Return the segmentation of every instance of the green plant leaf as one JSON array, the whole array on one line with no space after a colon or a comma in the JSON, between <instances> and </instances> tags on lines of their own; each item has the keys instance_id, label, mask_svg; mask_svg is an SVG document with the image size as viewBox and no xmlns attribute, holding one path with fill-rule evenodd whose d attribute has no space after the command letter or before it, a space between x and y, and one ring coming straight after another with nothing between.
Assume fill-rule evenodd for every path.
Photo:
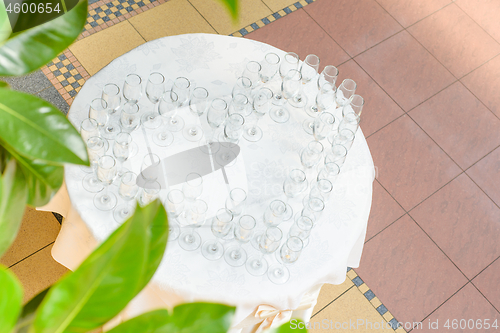
<instances>
[{"instance_id":1,"label":"green plant leaf","mask_svg":"<svg viewBox=\"0 0 500 333\"><path fill-rule=\"evenodd\" d=\"M83 0L67 13L55 19L25 31L5 41L0 48L0 76L20 76L26 74L39 68L53 59L73 42L82 31L86 21L88 4L87 0Z\"/></svg>"},{"instance_id":2,"label":"green plant leaf","mask_svg":"<svg viewBox=\"0 0 500 333\"><path fill-rule=\"evenodd\" d=\"M13 329L20 312L21 312L22 296L22 288L15 275L0 265L0 285L1 289L0 306L0 332L5 333L9 333Z\"/></svg>"},{"instance_id":3,"label":"green plant leaf","mask_svg":"<svg viewBox=\"0 0 500 333\"><path fill-rule=\"evenodd\" d=\"M8 145L22 155L34 159L39 159L53 164L60 165L67 163L89 165L86 147L78 132L62 113L51 104L31 95L12 90L0 89L0 133L0 138Z\"/></svg>"},{"instance_id":4,"label":"green plant leaf","mask_svg":"<svg viewBox=\"0 0 500 333\"><path fill-rule=\"evenodd\" d=\"M24 175L22 171L15 160L11 159L7 164L0 180L0 191L1 195L0 200L0 257L8 249L15 239L21 223L25 208L28 194Z\"/></svg>"},{"instance_id":5,"label":"green plant leaf","mask_svg":"<svg viewBox=\"0 0 500 333\"><path fill-rule=\"evenodd\" d=\"M170 317L169 312L165 309L160 309L143 314L129 320L115 327L106 333L170 333L167 330Z\"/></svg>"},{"instance_id":6,"label":"green plant leaf","mask_svg":"<svg viewBox=\"0 0 500 333\"><path fill-rule=\"evenodd\" d=\"M150 241L153 237L150 232L156 232L156 228L150 226L166 224L165 211L158 199L157 200L145 207L137 207L134 215L121 226L86 259L76 271L61 280L53 286L39 308L33 327L33 332L38 333L86 332L101 326L118 314L139 291L138 286L147 269L149 257L148 250Z\"/></svg>"},{"instance_id":7,"label":"green plant leaf","mask_svg":"<svg viewBox=\"0 0 500 333\"><path fill-rule=\"evenodd\" d=\"M226 7L230 14L233 20L233 21L237 21L239 13L239 4L238 0L220 0L225 7Z\"/></svg>"},{"instance_id":8,"label":"green plant leaf","mask_svg":"<svg viewBox=\"0 0 500 333\"><path fill-rule=\"evenodd\" d=\"M36 311L50 289L50 287L44 290L31 299L23 308L21 314L18 319L16 324L15 331L17 333L29 333L29 328L35 317Z\"/></svg>"},{"instance_id":9,"label":"green plant leaf","mask_svg":"<svg viewBox=\"0 0 500 333\"><path fill-rule=\"evenodd\" d=\"M0 88L10 88L9 84L7 82L3 81L0 80Z\"/></svg>"},{"instance_id":10,"label":"green plant leaf","mask_svg":"<svg viewBox=\"0 0 500 333\"><path fill-rule=\"evenodd\" d=\"M288 333L303 332L307 332L307 329L305 323L301 320L297 319L293 319L288 323L286 323L277 328L273 328L265 331L267 333Z\"/></svg>"}]
</instances>

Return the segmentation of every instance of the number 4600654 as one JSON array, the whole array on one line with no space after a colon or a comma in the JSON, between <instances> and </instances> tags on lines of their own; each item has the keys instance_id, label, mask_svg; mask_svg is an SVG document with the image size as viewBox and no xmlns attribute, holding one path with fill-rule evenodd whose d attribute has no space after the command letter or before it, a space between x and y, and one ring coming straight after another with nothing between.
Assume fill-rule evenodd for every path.
<instances>
[{"instance_id":1,"label":"number 4600654","mask_svg":"<svg viewBox=\"0 0 500 333\"><path fill-rule=\"evenodd\" d=\"M487 330L491 328L496 330L499 327L497 323L497 319L490 323L490 320L488 319L481 320L481 319L476 320L472 319L467 320L463 319L460 320L456 319L451 320L449 319L445 322L444 327L448 329L468 329L485 329Z\"/></svg>"},{"instance_id":2,"label":"number 4600654","mask_svg":"<svg viewBox=\"0 0 500 333\"><path fill-rule=\"evenodd\" d=\"M55 12L59 13L61 11L59 7L59 3L56 3L54 7L52 3L29 3L31 4L25 3L21 3L23 4L17 3L10 3L5 10L9 13L50 13Z\"/></svg>"}]
</instances>

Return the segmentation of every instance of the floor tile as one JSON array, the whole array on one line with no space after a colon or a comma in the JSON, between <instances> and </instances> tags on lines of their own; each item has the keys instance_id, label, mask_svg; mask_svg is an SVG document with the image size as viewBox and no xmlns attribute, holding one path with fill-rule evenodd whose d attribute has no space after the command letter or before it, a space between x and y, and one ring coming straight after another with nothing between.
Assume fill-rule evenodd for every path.
<instances>
[{"instance_id":1,"label":"floor tile","mask_svg":"<svg viewBox=\"0 0 500 333\"><path fill-rule=\"evenodd\" d=\"M354 283L350 279L346 277L346 280L340 285L324 284L321 289L317 302L316 306L314 308L313 314L314 314L323 309L327 305L333 301L342 294L350 288L354 286Z\"/></svg>"},{"instance_id":2,"label":"floor tile","mask_svg":"<svg viewBox=\"0 0 500 333\"><path fill-rule=\"evenodd\" d=\"M320 59L320 72L325 65L334 65L336 66L349 59L349 56L340 48L336 42L331 39L314 20L301 9L292 13L257 30L247 35L248 38L266 43L288 52L296 52L303 61L308 54L316 54Z\"/></svg>"},{"instance_id":3,"label":"floor tile","mask_svg":"<svg viewBox=\"0 0 500 333\"><path fill-rule=\"evenodd\" d=\"M308 330L309 333L331 331L343 331L347 332L352 331L358 332L389 331L394 331L386 325L381 325L385 320L357 288L352 288L334 302L310 319L311 329Z\"/></svg>"},{"instance_id":4,"label":"floor tile","mask_svg":"<svg viewBox=\"0 0 500 333\"><path fill-rule=\"evenodd\" d=\"M58 263L52 258L51 254L52 244L42 250L20 262L11 268L12 272L18 277L22 284L24 292L23 302L27 302L34 296L48 287L53 284L62 277L62 275L68 272L66 268Z\"/></svg>"},{"instance_id":5,"label":"floor tile","mask_svg":"<svg viewBox=\"0 0 500 333\"><path fill-rule=\"evenodd\" d=\"M480 291L496 308L500 310L500 288L498 288L498 276L500 276L500 258L478 275L472 282ZM500 326L500 319L499 324Z\"/></svg>"},{"instance_id":6,"label":"floor tile","mask_svg":"<svg viewBox=\"0 0 500 333\"><path fill-rule=\"evenodd\" d=\"M51 86L46 89L43 90L37 94L35 95L49 102L55 106L65 114L67 114L69 110L69 106L68 104L54 86Z\"/></svg>"},{"instance_id":7,"label":"floor tile","mask_svg":"<svg viewBox=\"0 0 500 333\"><path fill-rule=\"evenodd\" d=\"M393 16L402 26L407 27L413 24L436 11L449 4L453 1L451 0L422 0L418 1L410 0L377 0L377 2Z\"/></svg>"},{"instance_id":8,"label":"floor tile","mask_svg":"<svg viewBox=\"0 0 500 333\"><path fill-rule=\"evenodd\" d=\"M500 45L490 36L455 4L451 4L409 28L408 31L432 54L447 68L458 78L462 77L495 56L500 53Z\"/></svg>"},{"instance_id":9,"label":"floor tile","mask_svg":"<svg viewBox=\"0 0 500 333\"><path fill-rule=\"evenodd\" d=\"M438 145L461 167L465 169L469 167L487 154L500 144L500 120L490 111L459 82L457 82L426 101L413 110L409 114Z\"/></svg>"},{"instance_id":10,"label":"floor tile","mask_svg":"<svg viewBox=\"0 0 500 333\"><path fill-rule=\"evenodd\" d=\"M270 8L272 12L277 12L297 2L296 0L262 0L264 4Z\"/></svg>"},{"instance_id":11,"label":"floor tile","mask_svg":"<svg viewBox=\"0 0 500 333\"><path fill-rule=\"evenodd\" d=\"M467 277L471 279L500 255L500 210L477 186L466 174L462 174L414 209L409 213L415 220Z\"/></svg>"},{"instance_id":12,"label":"floor tile","mask_svg":"<svg viewBox=\"0 0 500 333\"><path fill-rule=\"evenodd\" d=\"M124 21L83 39L71 45L69 49L90 75L94 74L113 60L145 42L144 40L128 21Z\"/></svg>"},{"instance_id":13,"label":"floor tile","mask_svg":"<svg viewBox=\"0 0 500 333\"><path fill-rule=\"evenodd\" d=\"M167 36L191 33L217 33L210 25L187 0L171 0L163 4L134 17L130 18L129 21L135 29L139 32L142 37L148 41Z\"/></svg>"},{"instance_id":14,"label":"floor tile","mask_svg":"<svg viewBox=\"0 0 500 333\"><path fill-rule=\"evenodd\" d=\"M363 256L357 272L399 322L419 322L460 288L467 283L467 279L459 271L407 214L381 233L365 244Z\"/></svg>"},{"instance_id":15,"label":"floor tile","mask_svg":"<svg viewBox=\"0 0 500 333\"><path fill-rule=\"evenodd\" d=\"M401 207L377 181L373 181L373 193L372 204L370 214L368 221L368 227L366 237L367 242L374 236L405 213Z\"/></svg>"},{"instance_id":16,"label":"floor tile","mask_svg":"<svg viewBox=\"0 0 500 333\"><path fill-rule=\"evenodd\" d=\"M22 223L15 241L0 260L0 263L8 267L14 264L42 248L55 241L60 229L60 225L52 213L46 212L40 212L31 207L27 207L24 214Z\"/></svg>"},{"instance_id":17,"label":"floor tile","mask_svg":"<svg viewBox=\"0 0 500 333\"><path fill-rule=\"evenodd\" d=\"M313 19L332 36L347 53L353 57L401 30L402 28L380 5L373 0L360 0L356 1L340 0L334 3L331 1L317 1L305 7L305 11L310 14Z\"/></svg>"},{"instance_id":18,"label":"floor tile","mask_svg":"<svg viewBox=\"0 0 500 333\"><path fill-rule=\"evenodd\" d=\"M490 331L482 328L485 319L489 319L488 322L490 325L496 320L500 323L500 315L493 307L477 290L472 284L468 284L444 304L441 307L422 323L422 329L416 330L419 332L427 332L450 331L464 333L481 332ZM449 330L445 327L449 325Z\"/></svg>"},{"instance_id":19,"label":"floor tile","mask_svg":"<svg viewBox=\"0 0 500 333\"><path fill-rule=\"evenodd\" d=\"M455 0L455 3L461 8L474 20L484 29L500 43L500 22L499 18L500 8L500 2L496 0L483 0L479 1L473 0Z\"/></svg>"},{"instance_id":20,"label":"floor tile","mask_svg":"<svg viewBox=\"0 0 500 333\"><path fill-rule=\"evenodd\" d=\"M433 95L450 84L455 80L451 74L407 32L403 31L355 58L358 63L377 83L406 111L408 111Z\"/></svg>"},{"instance_id":21,"label":"floor tile","mask_svg":"<svg viewBox=\"0 0 500 333\"><path fill-rule=\"evenodd\" d=\"M378 173L377 179L382 185L404 209L408 210L412 208L460 173L461 169L407 116L402 116L367 139Z\"/></svg>"},{"instance_id":22,"label":"floor tile","mask_svg":"<svg viewBox=\"0 0 500 333\"><path fill-rule=\"evenodd\" d=\"M22 91L31 94L35 94L51 86L51 83L43 73L40 69L34 72L24 76L18 77L0 77L1 80L8 82L12 89Z\"/></svg>"},{"instance_id":23,"label":"floor tile","mask_svg":"<svg viewBox=\"0 0 500 333\"><path fill-rule=\"evenodd\" d=\"M228 35L255 22L272 14L273 12L260 0L243 0L239 1L239 9L240 13L237 22L233 21L225 7L218 1L194 0L190 0L190 2L196 9L209 23L219 34Z\"/></svg>"},{"instance_id":24,"label":"floor tile","mask_svg":"<svg viewBox=\"0 0 500 333\"><path fill-rule=\"evenodd\" d=\"M463 78L461 80L467 88L487 106L492 111L500 118L500 94L498 93L500 90L500 71L500 55L499 55Z\"/></svg>"},{"instance_id":25,"label":"floor tile","mask_svg":"<svg viewBox=\"0 0 500 333\"><path fill-rule=\"evenodd\" d=\"M500 206L500 177L496 176L500 174L500 148L498 148L477 163L465 172L478 184L478 185L496 204Z\"/></svg>"},{"instance_id":26,"label":"floor tile","mask_svg":"<svg viewBox=\"0 0 500 333\"><path fill-rule=\"evenodd\" d=\"M366 138L367 137L387 124L403 114L404 112L380 87L355 61L351 60L339 66L339 76L337 82L337 86L341 84L342 80L349 78L354 80L357 84L356 93L360 95L364 98L365 102L363 109L361 127Z\"/></svg>"}]
</instances>

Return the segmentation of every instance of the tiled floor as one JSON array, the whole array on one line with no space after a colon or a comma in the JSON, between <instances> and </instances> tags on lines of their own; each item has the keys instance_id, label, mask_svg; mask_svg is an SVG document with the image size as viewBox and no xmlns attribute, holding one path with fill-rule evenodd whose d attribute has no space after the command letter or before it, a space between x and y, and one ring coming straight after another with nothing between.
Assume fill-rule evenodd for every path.
<instances>
[{"instance_id":1,"label":"tiled floor","mask_svg":"<svg viewBox=\"0 0 500 333\"><path fill-rule=\"evenodd\" d=\"M219 3L207 0L159 0L137 8L111 23L105 21L83 36L65 54L79 64L91 76L112 59L149 40L168 35L190 32L202 32L240 35L298 53L302 60L310 52L320 56L322 65L334 64L340 71L339 80L352 77L358 84L357 92L366 98L361 127L366 137L378 171L364 252L359 269L348 271L349 278L342 286L324 286L311 323L331 320L333 324L361 320L366 323L400 321L408 332L420 321L425 332L431 330L429 324L439 321L439 328L431 331L443 331L447 320L500 321L500 294L498 286L500 266L500 56L500 3L496 0L358 0L303 0L294 4L286 0L243 0L241 20L237 25L221 12ZM30 276L38 281L25 280L29 290L33 291L52 281L50 271L60 274L64 271L47 256L57 225L47 228L50 237L31 241L1 259L23 278ZM62 85L57 87L69 105L79 88L70 94ZM44 70L55 85L69 78L54 76L52 69ZM345 331L376 330L381 328L365 326L354 329L350 326ZM91 9L101 8L105 3L98 0ZM468 332L481 331L474 327L456 331ZM21 232L23 239L35 238ZM33 85L32 94L41 90ZM118 8L121 0L111 4Z\"/></svg>"}]
</instances>

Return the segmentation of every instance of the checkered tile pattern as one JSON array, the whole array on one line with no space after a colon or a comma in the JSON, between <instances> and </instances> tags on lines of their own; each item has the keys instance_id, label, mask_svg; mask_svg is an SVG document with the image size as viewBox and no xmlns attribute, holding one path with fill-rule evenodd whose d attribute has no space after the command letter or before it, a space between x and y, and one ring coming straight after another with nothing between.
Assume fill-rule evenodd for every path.
<instances>
[{"instance_id":1,"label":"checkered tile pattern","mask_svg":"<svg viewBox=\"0 0 500 333\"><path fill-rule=\"evenodd\" d=\"M66 50L52 61L42 68L42 71L47 77L65 100L70 106L74 98L85 82L90 76L87 72L70 51Z\"/></svg>"},{"instance_id":2,"label":"checkered tile pattern","mask_svg":"<svg viewBox=\"0 0 500 333\"><path fill-rule=\"evenodd\" d=\"M246 27L241 29L238 31L231 34L230 36L241 37L268 24L301 8L315 1L316 0L301 0L287 7L264 18L254 23L253 23Z\"/></svg>"},{"instance_id":3,"label":"checkered tile pattern","mask_svg":"<svg viewBox=\"0 0 500 333\"><path fill-rule=\"evenodd\" d=\"M389 323L396 333L406 333L403 327L399 326L398 322L371 290L357 274L352 268L348 268L347 275L360 291L385 320Z\"/></svg>"}]
</instances>

